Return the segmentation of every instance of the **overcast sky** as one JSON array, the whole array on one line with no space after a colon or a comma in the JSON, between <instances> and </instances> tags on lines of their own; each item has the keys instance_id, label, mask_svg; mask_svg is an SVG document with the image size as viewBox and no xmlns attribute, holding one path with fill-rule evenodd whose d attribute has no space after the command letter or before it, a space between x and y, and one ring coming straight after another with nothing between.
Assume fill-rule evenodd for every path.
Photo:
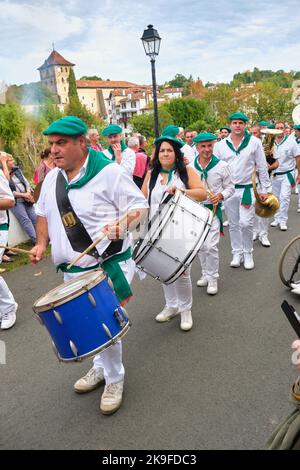
<instances>
[{"instance_id":1,"label":"overcast sky","mask_svg":"<svg viewBox=\"0 0 300 470\"><path fill-rule=\"evenodd\" d=\"M38 68L51 53L53 41L56 49L68 60L76 64L75 71L77 79L84 75L98 75L105 79L126 80L141 84L151 83L150 63L144 52L140 38L147 25L152 23L162 37L161 50L156 65L158 83L163 83L179 73L199 77L205 82L230 81L234 73L256 67L264 69L300 70L300 19L299 0L253 0L245 2L238 0L206 0L174 1L152 0L146 2L131 0L56 0L48 1L38 0L0 0L0 81L4 80L9 84L39 81Z\"/></svg>"}]
</instances>

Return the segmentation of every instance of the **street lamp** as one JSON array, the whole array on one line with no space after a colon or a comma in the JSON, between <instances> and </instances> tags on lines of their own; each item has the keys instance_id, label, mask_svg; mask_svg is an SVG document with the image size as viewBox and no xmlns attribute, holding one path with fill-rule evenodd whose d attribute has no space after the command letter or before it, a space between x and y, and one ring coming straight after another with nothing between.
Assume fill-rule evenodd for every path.
<instances>
[{"instance_id":1,"label":"street lamp","mask_svg":"<svg viewBox=\"0 0 300 470\"><path fill-rule=\"evenodd\" d=\"M148 29L144 30L142 38L141 38L146 55L150 57L152 74L153 99L154 107L154 121L155 137L157 138L159 135L158 113L157 100L157 88L156 83L155 64L155 60L156 56L158 56L160 48L161 39L157 31L158 30L153 29L153 25L148 25Z\"/></svg>"}]
</instances>

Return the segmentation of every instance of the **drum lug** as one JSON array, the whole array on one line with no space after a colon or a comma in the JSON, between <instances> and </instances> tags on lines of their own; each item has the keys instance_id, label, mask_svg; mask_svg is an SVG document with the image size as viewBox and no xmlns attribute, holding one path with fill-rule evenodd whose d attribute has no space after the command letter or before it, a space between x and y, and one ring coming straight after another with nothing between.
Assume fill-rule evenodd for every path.
<instances>
[{"instance_id":1,"label":"drum lug","mask_svg":"<svg viewBox=\"0 0 300 470\"><path fill-rule=\"evenodd\" d=\"M108 284L113 291L114 291L114 286L110 278L108 276L107 280Z\"/></svg>"},{"instance_id":2,"label":"drum lug","mask_svg":"<svg viewBox=\"0 0 300 470\"><path fill-rule=\"evenodd\" d=\"M62 320L61 316L58 311L54 310L53 309L53 313L58 323L61 325L63 324L63 320Z\"/></svg>"},{"instance_id":3,"label":"drum lug","mask_svg":"<svg viewBox=\"0 0 300 470\"><path fill-rule=\"evenodd\" d=\"M51 341L52 343L52 347L55 354L58 360L61 362L60 355L59 357L58 351L55 344L53 340Z\"/></svg>"},{"instance_id":4,"label":"drum lug","mask_svg":"<svg viewBox=\"0 0 300 470\"><path fill-rule=\"evenodd\" d=\"M105 332L110 339L114 342L115 342L113 338L113 336L110 331L106 324L104 323L102 323L102 326Z\"/></svg>"},{"instance_id":5,"label":"drum lug","mask_svg":"<svg viewBox=\"0 0 300 470\"><path fill-rule=\"evenodd\" d=\"M97 303L96 305L96 301L95 299L91 293L92 292L87 291L87 294L90 301L93 306L96 307Z\"/></svg>"},{"instance_id":6,"label":"drum lug","mask_svg":"<svg viewBox=\"0 0 300 470\"><path fill-rule=\"evenodd\" d=\"M69 344L72 351L75 357L76 356L77 358L78 354L78 350L74 343L70 340Z\"/></svg>"},{"instance_id":7,"label":"drum lug","mask_svg":"<svg viewBox=\"0 0 300 470\"><path fill-rule=\"evenodd\" d=\"M114 312L114 315L117 320L118 321L121 328L123 328L126 324L126 323L121 316L119 310L119 308L116 308ZM124 313L124 309L122 309L123 314Z\"/></svg>"}]
</instances>

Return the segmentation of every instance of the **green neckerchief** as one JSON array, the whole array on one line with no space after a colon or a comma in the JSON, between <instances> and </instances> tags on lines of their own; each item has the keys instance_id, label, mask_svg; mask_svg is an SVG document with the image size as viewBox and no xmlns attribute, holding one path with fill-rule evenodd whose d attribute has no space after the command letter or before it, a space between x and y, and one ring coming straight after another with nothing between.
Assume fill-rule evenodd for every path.
<instances>
[{"instance_id":1,"label":"green neckerchief","mask_svg":"<svg viewBox=\"0 0 300 470\"><path fill-rule=\"evenodd\" d=\"M285 136L281 142L279 143L276 142L276 139L274 142L277 148L281 145L287 140L288 136Z\"/></svg>"},{"instance_id":2,"label":"green neckerchief","mask_svg":"<svg viewBox=\"0 0 300 470\"><path fill-rule=\"evenodd\" d=\"M3 223L5 224L0 224L0 231L8 231L9 229L9 224L7 223Z\"/></svg>"},{"instance_id":3,"label":"green neckerchief","mask_svg":"<svg viewBox=\"0 0 300 470\"><path fill-rule=\"evenodd\" d=\"M217 206L217 208L215 214L219 220L220 222L220 233L223 237L224 236L223 223L222 205L222 204L220 201ZM205 203L204 205L211 210L213 210L214 207L213 204L207 204Z\"/></svg>"},{"instance_id":4,"label":"green neckerchief","mask_svg":"<svg viewBox=\"0 0 300 470\"><path fill-rule=\"evenodd\" d=\"M109 146L107 150L109 151L112 156L112 160L115 160L115 155L113 150L111 146ZM124 141L122 139L121 142L121 152L122 152L127 149L127 147Z\"/></svg>"},{"instance_id":5,"label":"green neckerchief","mask_svg":"<svg viewBox=\"0 0 300 470\"><path fill-rule=\"evenodd\" d=\"M106 166L111 163L112 163L110 159L106 157L103 153L90 148L89 150L87 167L85 173L79 180L74 183L69 184L66 180L66 188L68 192L71 189L78 189L82 187L92 179Z\"/></svg>"},{"instance_id":6,"label":"green neckerchief","mask_svg":"<svg viewBox=\"0 0 300 470\"><path fill-rule=\"evenodd\" d=\"M204 168L203 168L199 165L198 156L198 154L195 158L194 163L195 168L201 173L201 180L203 180L203 177L206 181L208 177L208 172L218 164L220 160L216 157L217 156L212 155L211 159L208 165Z\"/></svg>"},{"instance_id":7,"label":"green neckerchief","mask_svg":"<svg viewBox=\"0 0 300 470\"><path fill-rule=\"evenodd\" d=\"M121 261L125 261L131 258L131 248L129 247L126 251L119 254L114 255L107 260L102 263L101 267L105 270L110 278L113 284L114 289L116 296L120 302L133 295L130 287L122 270L119 264ZM62 263L56 267L56 272L61 271L65 273L82 273L93 270L98 269L101 265L99 263L95 265L88 267L82 267L74 265L69 270L67 269L68 263Z\"/></svg>"},{"instance_id":8,"label":"green neckerchief","mask_svg":"<svg viewBox=\"0 0 300 470\"><path fill-rule=\"evenodd\" d=\"M226 138L226 143L231 150L237 155L245 148L248 146L251 136L252 135L245 130L244 137L238 149L235 149L235 148L231 142L229 142Z\"/></svg>"},{"instance_id":9,"label":"green neckerchief","mask_svg":"<svg viewBox=\"0 0 300 470\"><path fill-rule=\"evenodd\" d=\"M175 164L171 169L172 170L166 170L162 168L160 170L161 173L165 173L169 175L168 176L167 184L171 181L174 171L175 173L176 168Z\"/></svg>"},{"instance_id":10,"label":"green neckerchief","mask_svg":"<svg viewBox=\"0 0 300 470\"><path fill-rule=\"evenodd\" d=\"M282 172L275 172L274 174L275 178L278 174L278 176L283 175L287 175L287 176L292 188L294 188L296 184L295 181L294 176L293 178L292 170L288 171Z\"/></svg>"},{"instance_id":11,"label":"green neckerchief","mask_svg":"<svg viewBox=\"0 0 300 470\"><path fill-rule=\"evenodd\" d=\"M250 206L252 205L252 201L251 188L254 186L251 184L245 184L247 185L240 184L242 185L236 184L235 187L237 189L244 189L242 197L241 204L242 205L246 208L250 208Z\"/></svg>"},{"instance_id":12,"label":"green neckerchief","mask_svg":"<svg viewBox=\"0 0 300 470\"><path fill-rule=\"evenodd\" d=\"M296 143L299 144L300 144L300 137L299 139L295 136Z\"/></svg>"}]
</instances>

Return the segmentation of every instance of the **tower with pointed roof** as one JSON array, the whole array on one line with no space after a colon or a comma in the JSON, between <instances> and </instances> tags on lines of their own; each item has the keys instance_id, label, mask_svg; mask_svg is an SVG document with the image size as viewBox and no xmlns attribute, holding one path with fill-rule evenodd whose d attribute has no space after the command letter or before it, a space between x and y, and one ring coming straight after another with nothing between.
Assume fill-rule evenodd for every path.
<instances>
[{"instance_id":1,"label":"tower with pointed roof","mask_svg":"<svg viewBox=\"0 0 300 470\"><path fill-rule=\"evenodd\" d=\"M45 61L43 65L38 68L40 75L41 83L47 87L52 93L58 97L58 103L63 107L68 104L69 100L68 96L69 90L69 77L70 69L76 65L66 60L63 56L53 49L53 50L49 56Z\"/></svg>"}]
</instances>

